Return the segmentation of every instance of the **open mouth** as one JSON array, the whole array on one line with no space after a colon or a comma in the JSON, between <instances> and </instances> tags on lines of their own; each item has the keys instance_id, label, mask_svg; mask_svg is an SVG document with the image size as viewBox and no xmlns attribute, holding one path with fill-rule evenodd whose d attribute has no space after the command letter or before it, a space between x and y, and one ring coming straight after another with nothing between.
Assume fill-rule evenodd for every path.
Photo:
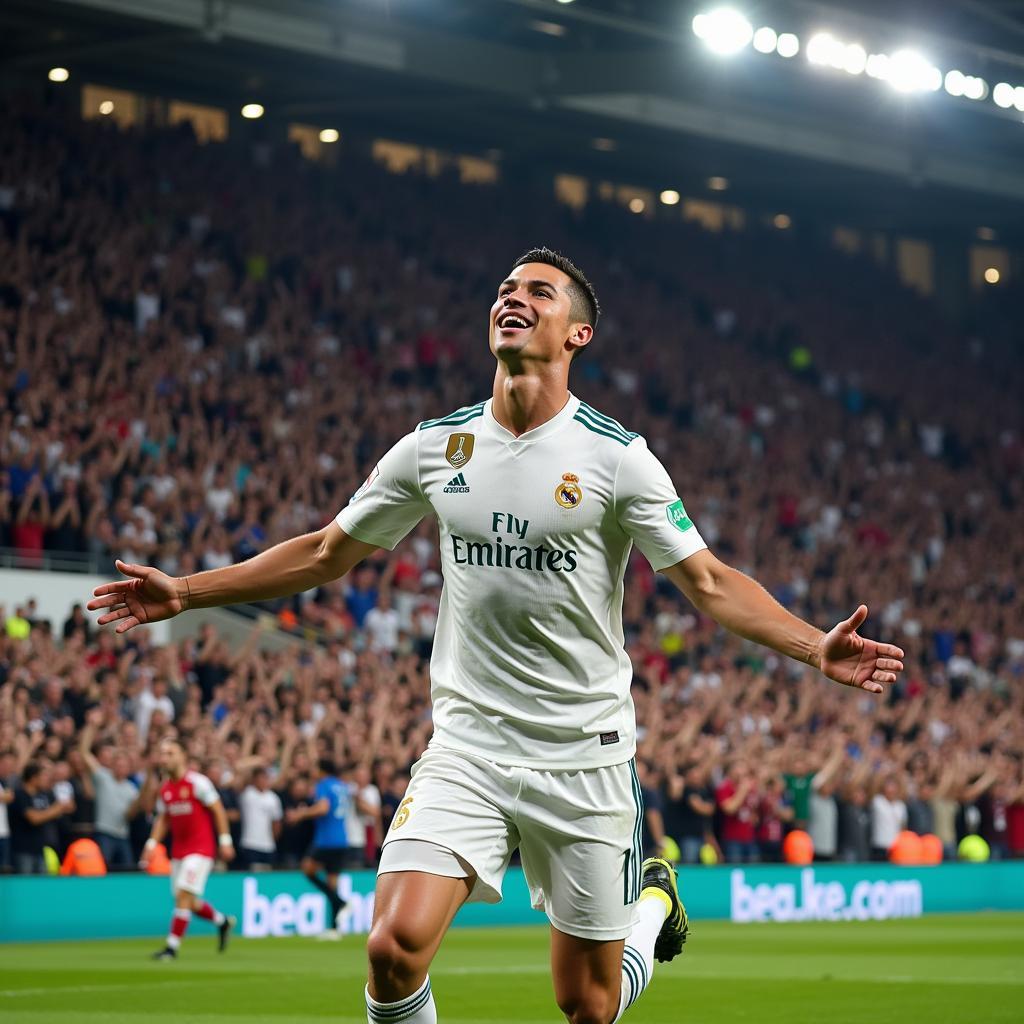
<instances>
[{"instance_id":1,"label":"open mouth","mask_svg":"<svg viewBox=\"0 0 1024 1024\"><path fill-rule=\"evenodd\" d=\"M530 328L532 325L523 315L513 312L505 312L498 317L496 323L498 329L504 333L516 333Z\"/></svg>"}]
</instances>

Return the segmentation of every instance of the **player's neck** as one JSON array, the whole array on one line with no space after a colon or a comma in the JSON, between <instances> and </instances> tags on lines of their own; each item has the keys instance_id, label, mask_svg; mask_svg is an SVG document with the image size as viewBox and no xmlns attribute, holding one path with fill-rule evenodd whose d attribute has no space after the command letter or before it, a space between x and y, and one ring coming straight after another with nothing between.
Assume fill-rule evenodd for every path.
<instances>
[{"instance_id":1,"label":"player's neck","mask_svg":"<svg viewBox=\"0 0 1024 1024\"><path fill-rule=\"evenodd\" d=\"M540 426L555 416L565 405L569 398L567 379L564 368L556 365L549 365L528 373L512 373L505 364L499 363L494 380L492 415L501 426L517 436Z\"/></svg>"}]
</instances>

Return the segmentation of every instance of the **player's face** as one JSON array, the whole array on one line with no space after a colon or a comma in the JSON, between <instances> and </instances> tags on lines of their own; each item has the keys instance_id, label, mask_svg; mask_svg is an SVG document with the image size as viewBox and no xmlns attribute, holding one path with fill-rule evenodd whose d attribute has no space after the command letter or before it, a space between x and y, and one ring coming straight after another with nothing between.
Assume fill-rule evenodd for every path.
<instances>
[{"instance_id":1,"label":"player's face","mask_svg":"<svg viewBox=\"0 0 1024 1024\"><path fill-rule=\"evenodd\" d=\"M173 743L163 743L159 751L159 761L161 769L167 774L171 776L179 775L184 765L184 753L178 745Z\"/></svg>"},{"instance_id":2,"label":"player's face","mask_svg":"<svg viewBox=\"0 0 1024 1024\"><path fill-rule=\"evenodd\" d=\"M529 263L516 268L499 287L497 297L491 308L489 326L491 352L500 359L531 358L543 361L554 361L562 355L568 358L567 340L578 333L579 325L572 324L570 288L573 282L568 275L554 267L540 263ZM587 325L585 333L588 341L591 329Z\"/></svg>"}]
</instances>

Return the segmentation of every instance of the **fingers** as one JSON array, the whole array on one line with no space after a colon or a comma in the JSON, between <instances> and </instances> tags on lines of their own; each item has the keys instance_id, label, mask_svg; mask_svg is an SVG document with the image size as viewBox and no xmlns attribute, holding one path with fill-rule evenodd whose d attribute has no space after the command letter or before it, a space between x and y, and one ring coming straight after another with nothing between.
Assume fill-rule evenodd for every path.
<instances>
[{"instance_id":1,"label":"fingers","mask_svg":"<svg viewBox=\"0 0 1024 1024\"><path fill-rule=\"evenodd\" d=\"M898 672L902 671L904 667L902 661L897 660L890 658L880 657L876 659L876 669L879 669L892 672Z\"/></svg>"},{"instance_id":2,"label":"fingers","mask_svg":"<svg viewBox=\"0 0 1024 1024\"><path fill-rule=\"evenodd\" d=\"M154 571L152 567L139 565L134 563L126 563L116 558L115 564L119 571L125 575L138 578L145 578Z\"/></svg>"},{"instance_id":3,"label":"fingers","mask_svg":"<svg viewBox=\"0 0 1024 1024\"><path fill-rule=\"evenodd\" d=\"M879 683L894 683L896 680L896 673L876 670L869 679Z\"/></svg>"},{"instance_id":4,"label":"fingers","mask_svg":"<svg viewBox=\"0 0 1024 1024\"><path fill-rule=\"evenodd\" d=\"M130 588L132 584L132 580L122 580L101 585L95 588L93 592L94 596L98 597L106 594L123 592Z\"/></svg>"},{"instance_id":5,"label":"fingers","mask_svg":"<svg viewBox=\"0 0 1024 1024\"><path fill-rule=\"evenodd\" d=\"M95 611L107 607L115 607L124 601L123 592L119 593L112 593L102 597L98 597L88 602L86 607L90 610Z\"/></svg>"},{"instance_id":6,"label":"fingers","mask_svg":"<svg viewBox=\"0 0 1024 1024\"><path fill-rule=\"evenodd\" d=\"M861 604L851 616L846 620L845 625L851 631L855 631L866 619L868 615L868 609L866 605Z\"/></svg>"},{"instance_id":7,"label":"fingers","mask_svg":"<svg viewBox=\"0 0 1024 1024\"><path fill-rule=\"evenodd\" d=\"M881 683L869 679L860 684L860 688L870 693L880 694L884 692L884 688Z\"/></svg>"},{"instance_id":8,"label":"fingers","mask_svg":"<svg viewBox=\"0 0 1024 1024\"><path fill-rule=\"evenodd\" d=\"M878 644L878 651L879 655L891 658L902 659L906 656L901 648L888 644Z\"/></svg>"},{"instance_id":9,"label":"fingers","mask_svg":"<svg viewBox=\"0 0 1024 1024\"><path fill-rule=\"evenodd\" d=\"M103 625L120 620L132 614L125 605L119 604L110 611L101 616L97 621L98 625Z\"/></svg>"},{"instance_id":10,"label":"fingers","mask_svg":"<svg viewBox=\"0 0 1024 1024\"><path fill-rule=\"evenodd\" d=\"M140 625L139 619L133 615L129 615L129 617L125 619L115 627L115 633L122 634L134 627Z\"/></svg>"}]
</instances>

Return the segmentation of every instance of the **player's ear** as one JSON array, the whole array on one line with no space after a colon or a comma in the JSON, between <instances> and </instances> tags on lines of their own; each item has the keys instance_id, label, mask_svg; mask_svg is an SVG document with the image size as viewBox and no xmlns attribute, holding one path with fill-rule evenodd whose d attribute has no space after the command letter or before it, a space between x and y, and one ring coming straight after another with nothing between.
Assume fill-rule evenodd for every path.
<instances>
[{"instance_id":1,"label":"player's ear","mask_svg":"<svg viewBox=\"0 0 1024 1024\"><path fill-rule=\"evenodd\" d=\"M577 323L575 324L570 324L569 334L565 343L567 349L571 350L573 356L588 345L593 337L594 331L592 326L588 324Z\"/></svg>"}]
</instances>

